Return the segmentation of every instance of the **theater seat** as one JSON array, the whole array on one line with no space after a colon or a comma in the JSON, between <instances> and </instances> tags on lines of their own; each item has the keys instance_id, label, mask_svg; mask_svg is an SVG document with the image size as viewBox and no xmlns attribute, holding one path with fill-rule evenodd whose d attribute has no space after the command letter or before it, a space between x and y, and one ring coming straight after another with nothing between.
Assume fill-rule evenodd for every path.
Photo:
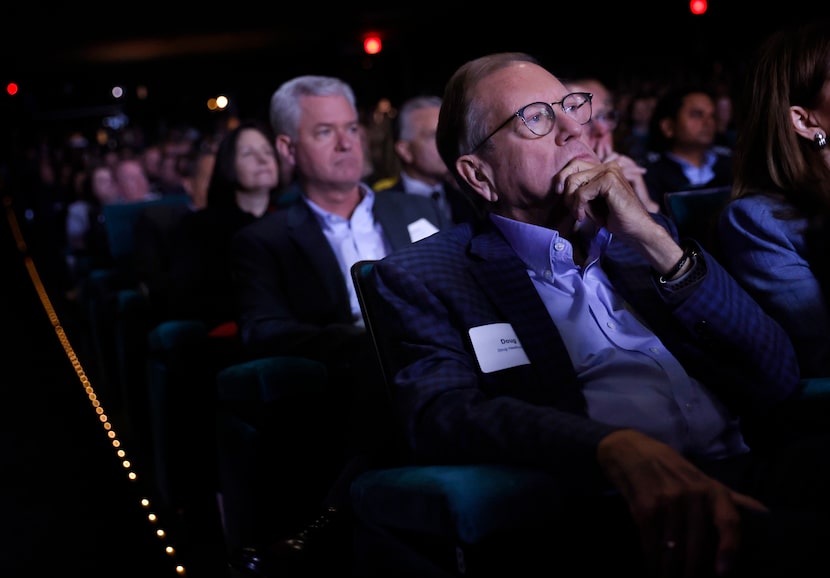
<instances>
[{"instance_id":1,"label":"theater seat","mask_svg":"<svg viewBox=\"0 0 830 578\"><path fill-rule=\"evenodd\" d=\"M355 562L357 575L369 577L454 577L547 575L554 576L642 574L634 529L621 536L616 533L620 526L630 524L621 498L617 494L574 501L572 491L566 501L557 477L550 472L501 464L415 465L402 463L394 467L371 470L360 475L351 484L352 504L357 522L355 532ZM362 261L353 265L351 271L366 325L375 346L391 396L390 369L384 346L385 336L378 334L373 318L378 298L369 279L374 261Z\"/></svg>"},{"instance_id":2,"label":"theater seat","mask_svg":"<svg viewBox=\"0 0 830 578\"><path fill-rule=\"evenodd\" d=\"M325 412L317 410L315 401L327 391L328 375L325 364L301 357L279 356L240 362L220 370L216 375L217 407L216 421L218 450L219 488L225 538L230 554L243 547L267 544L292 532L307 522L307 512L319 510L319 497L325 491L327 475L314 476L312 472L329 464L325 456L328 440L320 438L318 430L327 419ZM308 479L321 479L321 488L304 482Z\"/></svg>"},{"instance_id":3,"label":"theater seat","mask_svg":"<svg viewBox=\"0 0 830 578\"><path fill-rule=\"evenodd\" d=\"M717 257L719 249L716 234L716 221L719 213L728 200L731 194L731 186L716 187L695 189L665 193L664 202L668 214L675 223L681 238L692 238L699 242L709 253Z\"/></svg>"}]
</instances>

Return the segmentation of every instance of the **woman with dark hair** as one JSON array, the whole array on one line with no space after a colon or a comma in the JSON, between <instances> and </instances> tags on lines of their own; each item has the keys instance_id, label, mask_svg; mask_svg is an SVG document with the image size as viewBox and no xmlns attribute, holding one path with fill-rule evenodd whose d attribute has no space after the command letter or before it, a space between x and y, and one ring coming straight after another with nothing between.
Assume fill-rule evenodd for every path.
<instances>
[{"instance_id":1,"label":"woman with dark hair","mask_svg":"<svg viewBox=\"0 0 830 578\"><path fill-rule=\"evenodd\" d=\"M826 146L830 127L830 28L827 22L813 22L775 33L760 47L747 78L743 103L738 108L742 114L736 145L732 199L720 215L719 236L724 263L733 275L747 290L787 331L796 348L803 377L830 376L830 314L828 294L828 218L830 214L830 149Z\"/></svg>"},{"instance_id":2,"label":"woman with dark hair","mask_svg":"<svg viewBox=\"0 0 830 578\"><path fill-rule=\"evenodd\" d=\"M186 216L179 225L174 244L171 272L170 313L173 318L203 320L211 331L221 325L224 330L233 330L232 321L236 318L228 254L231 236L239 229L259 218L274 207L279 183L278 163L273 139L267 126L256 121L246 121L231 130L219 143L207 193L207 206Z\"/></svg>"}]
</instances>

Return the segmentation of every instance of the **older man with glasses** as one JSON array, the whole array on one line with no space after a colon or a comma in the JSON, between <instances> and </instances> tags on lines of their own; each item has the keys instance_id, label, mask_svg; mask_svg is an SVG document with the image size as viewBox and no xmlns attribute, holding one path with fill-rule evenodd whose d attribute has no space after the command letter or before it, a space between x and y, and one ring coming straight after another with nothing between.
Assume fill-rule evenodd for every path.
<instances>
[{"instance_id":1,"label":"older man with glasses","mask_svg":"<svg viewBox=\"0 0 830 578\"><path fill-rule=\"evenodd\" d=\"M549 541L563 576L617 575L622 572L648 577L749 578L827 574L826 544L830 542L830 441L824 434L799 441L784 435L776 445L753 447L742 429L745 419L763 419L799 395L799 367L788 336L698 242L678 239L677 229L665 214L646 212L618 163L602 163L581 137L592 117L590 92L573 92L529 54L495 53L464 63L447 82L437 128L438 151L465 193L483 198L489 212L481 223L457 225L378 259L366 282L378 299L372 327L384 340L394 411L412 458L419 464L490 463L536 468L555 473L563 509L546 527L558 533Z\"/></svg>"}]
</instances>

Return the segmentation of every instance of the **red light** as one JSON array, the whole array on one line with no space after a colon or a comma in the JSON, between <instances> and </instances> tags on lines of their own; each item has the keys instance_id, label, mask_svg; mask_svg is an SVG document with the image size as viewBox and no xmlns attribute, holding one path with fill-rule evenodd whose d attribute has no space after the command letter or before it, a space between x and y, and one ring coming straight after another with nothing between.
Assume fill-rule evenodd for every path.
<instances>
[{"instance_id":1,"label":"red light","mask_svg":"<svg viewBox=\"0 0 830 578\"><path fill-rule=\"evenodd\" d=\"M372 55L380 53L382 49L382 42L380 36L376 34L372 33L366 35L363 40L363 45L365 53Z\"/></svg>"},{"instance_id":2,"label":"red light","mask_svg":"<svg viewBox=\"0 0 830 578\"><path fill-rule=\"evenodd\" d=\"M690 0L689 7L692 14L696 15L700 15L704 14L707 10L708 4L707 0Z\"/></svg>"},{"instance_id":3,"label":"red light","mask_svg":"<svg viewBox=\"0 0 830 578\"><path fill-rule=\"evenodd\" d=\"M6 87L6 90L7 94L12 96L16 94L18 94L17 93L19 89L18 84L13 82L9 82Z\"/></svg>"}]
</instances>

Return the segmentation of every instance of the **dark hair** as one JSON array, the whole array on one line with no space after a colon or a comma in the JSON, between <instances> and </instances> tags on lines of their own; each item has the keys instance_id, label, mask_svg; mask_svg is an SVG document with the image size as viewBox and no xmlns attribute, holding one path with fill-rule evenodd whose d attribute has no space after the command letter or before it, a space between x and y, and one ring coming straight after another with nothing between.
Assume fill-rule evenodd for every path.
<instances>
[{"instance_id":1,"label":"dark hair","mask_svg":"<svg viewBox=\"0 0 830 578\"><path fill-rule=\"evenodd\" d=\"M687 97L692 94L706 94L714 103L716 95L706 87L697 85L683 85L669 88L658 98L650 121L648 138L649 150L660 153L670 149L674 140L666 136L661 129L661 122L666 119L676 119Z\"/></svg>"},{"instance_id":2,"label":"dark hair","mask_svg":"<svg viewBox=\"0 0 830 578\"><path fill-rule=\"evenodd\" d=\"M240 186L235 166L236 151L240 134L245 130L252 129L257 130L265 136L272 148L274 147L274 139L268 125L255 119L248 119L241 122L224 136L219 143L216 152L216 157L207 192L207 207L231 207L236 206L236 192Z\"/></svg>"},{"instance_id":3,"label":"dark hair","mask_svg":"<svg viewBox=\"0 0 830 578\"><path fill-rule=\"evenodd\" d=\"M796 210L789 217L808 216L815 213L830 215L830 171L818 148L812 141L797 134L792 125L790 106L816 108L821 102L823 87L830 77L830 22L812 21L807 24L783 29L771 35L758 49L751 63L741 97L738 136L734 152L734 197L741 197L756 193L783 194Z\"/></svg>"}]
</instances>

